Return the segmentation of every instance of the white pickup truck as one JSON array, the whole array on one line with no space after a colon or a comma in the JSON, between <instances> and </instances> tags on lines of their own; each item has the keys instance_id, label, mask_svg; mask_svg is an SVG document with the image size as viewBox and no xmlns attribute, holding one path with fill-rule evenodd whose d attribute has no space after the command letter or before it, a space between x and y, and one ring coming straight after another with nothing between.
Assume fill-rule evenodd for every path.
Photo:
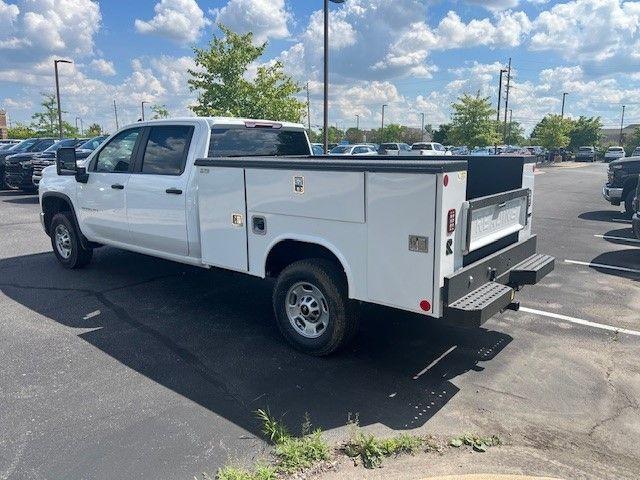
<instances>
[{"instance_id":1,"label":"white pickup truck","mask_svg":"<svg viewBox=\"0 0 640 480\"><path fill-rule=\"evenodd\" d=\"M535 284L554 268L554 258L536 253L536 238L531 232L535 164L525 157L476 157L463 161L447 159L407 160L384 157L313 157L303 125L227 118L190 118L144 122L124 127L101 145L86 161L76 162L74 149L59 149L56 166L45 168L40 185L41 220L59 263L70 269L89 264L93 249L106 245L207 268L223 268L256 276L275 278L273 304L278 325L285 338L298 349L314 355L327 355L346 343L356 333L358 303L369 302L476 327L503 309L518 309L514 291L526 284Z\"/></svg>"}]
</instances>

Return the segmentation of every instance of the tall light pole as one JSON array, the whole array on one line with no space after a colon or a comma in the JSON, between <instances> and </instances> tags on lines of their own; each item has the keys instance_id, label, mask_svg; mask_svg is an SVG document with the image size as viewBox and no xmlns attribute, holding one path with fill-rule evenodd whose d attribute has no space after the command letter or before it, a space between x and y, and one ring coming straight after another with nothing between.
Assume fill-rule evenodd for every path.
<instances>
[{"instance_id":1,"label":"tall light pole","mask_svg":"<svg viewBox=\"0 0 640 480\"><path fill-rule=\"evenodd\" d=\"M425 125L425 112L421 113L421 141L424 141Z\"/></svg>"},{"instance_id":2,"label":"tall light pole","mask_svg":"<svg viewBox=\"0 0 640 480\"><path fill-rule=\"evenodd\" d=\"M384 132L384 119L385 109L388 105L387 104L383 104L382 106L382 110L381 129L381 136L383 136Z\"/></svg>"},{"instance_id":3,"label":"tall light pole","mask_svg":"<svg viewBox=\"0 0 640 480\"><path fill-rule=\"evenodd\" d=\"M562 98L561 119L562 118L563 120L564 116L565 104L566 97L568 94L568 92L564 92Z\"/></svg>"},{"instance_id":4,"label":"tall light pole","mask_svg":"<svg viewBox=\"0 0 640 480\"><path fill-rule=\"evenodd\" d=\"M120 129L119 128L118 115L117 110L117 106L116 101L114 98L113 103L115 118L116 130Z\"/></svg>"},{"instance_id":5,"label":"tall light pole","mask_svg":"<svg viewBox=\"0 0 640 480\"><path fill-rule=\"evenodd\" d=\"M507 70L507 81L505 95L505 102L504 125L504 134L503 136L506 144L507 126L507 118L509 98L511 85L510 86L511 76L511 66L512 60L510 57Z\"/></svg>"},{"instance_id":6,"label":"tall light pole","mask_svg":"<svg viewBox=\"0 0 640 480\"><path fill-rule=\"evenodd\" d=\"M142 118L141 116L142 121L145 121L145 112L144 105L150 103L147 101L143 101L141 102L141 106Z\"/></svg>"},{"instance_id":7,"label":"tall light pole","mask_svg":"<svg viewBox=\"0 0 640 480\"><path fill-rule=\"evenodd\" d=\"M80 132L79 133L81 137L83 133L83 129L82 118L77 116L75 118L75 125L76 131ZM80 129L78 130L78 120L80 120Z\"/></svg>"},{"instance_id":8,"label":"tall light pole","mask_svg":"<svg viewBox=\"0 0 640 480\"><path fill-rule=\"evenodd\" d=\"M59 138L62 140L63 136L62 113L61 108L60 93L59 82L58 67L58 63L66 63L70 64L73 63L72 61L59 59L55 59L54 62L55 79L56 89L57 102L58 116Z\"/></svg>"},{"instance_id":9,"label":"tall light pole","mask_svg":"<svg viewBox=\"0 0 640 480\"><path fill-rule=\"evenodd\" d=\"M329 94L328 85L328 74L329 52L329 1L336 3L344 3L346 0L324 0L324 97L323 101L324 105L323 132L323 141L325 154L328 154L328 98Z\"/></svg>"},{"instance_id":10,"label":"tall light pole","mask_svg":"<svg viewBox=\"0 0 640 480\"><path fill-rule=\"evenodd\" d=\"M359 125L360 115L358 114L354 115L356 116L356 131L359 132Z\"/></svg>"},{"instance_id":11,"label":"tall light pole","mask_svg":"<svg viewBox=\"0 0 640 480\"><path fill-rule=\"evenodd\" d=\"M310 96L309 83L307 80L306 84L307 104L308 129L309 135L311 135L311 124L310 103Z\"/></svg>"},{"instance_id":12,"label":"tall light pole","mask_svg":"<svg viewBox=\"0 0 640 480\"><path fill-rule=\"evenodd\" d=\"M621 123L620 128L620 146L623 146L623 130L624 120L625 110L626 106L624 104L622 107Z\"/></svg>"},{"instance_id":13,"label":"tall light pole","mask_svg":"<svg viewBox=\"0 0 640 480\"><path fill-rule=\"evenodd\" d=\"M503 73L507 73L507 69L500 69L499 86L497 104L497 117L496 121L498 125L500 122L500 109L502 98ZM497 156L497 150L498 146L496 141L494 152Z\"/></svg>"}]
</instances>

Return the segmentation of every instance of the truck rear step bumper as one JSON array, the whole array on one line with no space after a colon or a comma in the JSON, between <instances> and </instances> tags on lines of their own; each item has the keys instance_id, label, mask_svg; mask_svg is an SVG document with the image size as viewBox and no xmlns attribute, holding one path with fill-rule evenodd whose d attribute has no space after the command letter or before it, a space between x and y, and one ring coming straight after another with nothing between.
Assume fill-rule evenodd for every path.
<instances>
[{"instance_id":1,"label":"truck rear step bumper","mask_svg":"<svg viewBox=\"0 0 640 480\"><path fill-rule=\"evenodd\" d=\"M446 277L443 291L445 302L445 318L469 326L479 326L494 315L511 306L515 296L515 291L522 286L536 284L554 269L555 261L554 257L536 253L537 238L533 236L528 239L510 246L466 267L452 275Z\"/></svg>"}]
</instances>

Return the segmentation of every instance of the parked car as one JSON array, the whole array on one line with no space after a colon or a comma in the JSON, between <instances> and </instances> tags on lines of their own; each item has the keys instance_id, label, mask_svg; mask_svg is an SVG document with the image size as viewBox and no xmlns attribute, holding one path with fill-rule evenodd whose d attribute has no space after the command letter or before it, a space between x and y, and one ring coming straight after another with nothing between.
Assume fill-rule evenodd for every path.
<instances>
[{"instance_id":1,"label":"parked car","mask_svg":"<svg viewBox=\"0 0 640 480\"><path fill-rule=\"evenodd\" d=\"M469 155L471 153L470 152L467 146L456 146L458 147L454 147L450 150L452 155L461 156Z\"/></svg>"},{"instance_id":2,"label":"parked car","mask_svg":"<svg viewBox=\"0 0 640 480\"><path fill-rule=\"evenodd\" d=\"M311 146L312 150L312 154L317 156L322 155L324 155L324 148L323 144L319 143L312 143Z\"/></svg>"},{"instance_id":3,"label":"parked car","mask_svg":"<svg viewBox=\"0 0 640 480\"><path fill-rule=\"evenodd\" d=\"M570 161L573 156L573 152L568 149L564 148L556 148L548 151L547 156L547 160L550 162L561 162Z\"/></svg>"},{"instance_id":4,"label":"parked car","mask_svg":"<svg viewBox=\"0 0 640 480\"><path fill-rule=\"evenodd\" d=\"M409 154L411 151L411 146L405 143L396 143L390 142L392 143L381 143L379 148L378 153L382 155L396 155L396 156Z\"/></svg>"},{"instance_id":5,"label":"parked car","mask_svg":"<svg viewBox=\"0 0 640 480\"><path fill-rule=\"evenodd\" d=\"M575 155L575 159L579 162L583 161L590 162L595 162L597 159L597 154L596 149L592 146L583 146L578 149Z\"/></svg>"},{"instance_id":6,"label":"parked car","mask_svg":"<svg viewBox=\"0 0 640 480\"><path fill-rule=\"evenodd\" d=\"M104 136L96 137L89 140L85 138L79 139L68 139L62 140L52 145L43 152L35 155L31 161L31 181L34 187L37 187L42 177L42 172L47 166L56 164L56 154L60 148L75 147L76 151L76 159L81 160L86 158L108 137ZM28 176L29 172L25 167L23 174Z\"/></svg>"},{"instance_id":7,"label":"parked car","mask_svg":"<svg viewBox=\"0 0 640 480\"><path fill-rule=\"evenodd\" d=\"M474 147L470 153L471 156L485 156L494 155L496 150L495 147ZM500 153L500 150L498 150L498 153Z\"/></svg>"},{"instance_id":8,"label":"parked car","mask_svg":"<svg viewBox=\"0 0 640 480\"><path fill-rule=\"evenodd\" d=\"M304 125L219 117L140 122L120 129L79 166L73 147L58 150L56 166L46 168L40 184L41 222L60 266L73 270L89 264L94 247L108 245L203 268L222 268L261 278L274 278L273 304L276 322L288 343L311 355L328 355L346 344L357 332L355 301L374 303L475 327L506 309L517 309L516 293L522 286L537 283L554 268L554 258L536 252L537 239L530 229L534 189L534 165L522 156L519 169L505 168L513 159L498 159L490 164L448 160L419 163L408 159L352 158L348 160L312 157Z\"/></svg>"},{"instance_id":9,"label":"parked car","mask_svg":"<svg viewBox=\"0 0 640 480\"><path fill-rule=\"evenodd\" d=\"M6 170L8 165L19 164L19 162L31 160L33 154L41 152L55 143L57 139L49 138L31 138L23 141L6 150L0 152L0 190L8 187L6 180ZM7 159L11 156L11 160Z\"/></svg>"},{"instance_id":10,"label":"parked car","mask_svg":"<svg viewBox=\"0 0 640 480\"><path fill-rule=\"evenodd\" d=\"M0 150L3 149L9 148L14 145L16 145L21 142L21 140L11 139L0 139Z\"/></svg>"},{"instance_id":11,"label":"parked car","mask_svg":"<svg viewBox=\"0 0 640 480\"><path fill-rule=\"evenodd\" d=\"M636 196L634 202L634 213L632 217L632 223L633 231L636 237L636 238L640 239L640 182L638 180L636 190Z\"/></svg>"},{"instance_id":12,"label":"parked car","mask_svg":"<svg viewBox=\"0 0 640 480\"><path fill-rule=\"evenodd\" d=\"M636 156L640 156L640 146L636 147L635 147L634 151L633 151L631 156L636 157Z\"/></svg>"},{"instance_id":13,"label":"parked car","mask_svg":"<svg viewBox=\"0 0 640 480\"><path fill-rule=\"evenodd\" d=\"M451 151L447 150L442 144L434 142L418 142L411 145L412 152L419 152L419 155L428 156L451 155Z\"/></svg>"},{"instance_id":14,"label":"parked car","mask_svg":"<svg viewBox=\"0 0 640 480\"><path fill-rule=\"evenodd\" d=\"M369 156L379 154L371 146L364 144L357 144L353 145L339 145L332 149L329 153L332 155L362 155Z\"/></svg>"},{"instance_id":15,"label":"parked car","mask_svg":"<svg viewBox=\"0 0 640 480\"><path fill-rule=\"evenodd\" d=\"M625 151L623 147L615 146L610 146L607 150L604 156L604 162L611 162L618 159L626 157Z\"/></svg>"},{"instance_id":16,"label":"parked car","mask_svg":"<svg viewBox=\"0 0 640 480\"><path fill-rule=\"evenodd\" d=\"M618 206L624 201L626 214L630 215L634 213L634 209L633 204L638 183L638 177L640 174L640 158L632 157L612 161L609 166L607 181L603 188L603 197L614 206Z\"/></svg>"}]
</instances>

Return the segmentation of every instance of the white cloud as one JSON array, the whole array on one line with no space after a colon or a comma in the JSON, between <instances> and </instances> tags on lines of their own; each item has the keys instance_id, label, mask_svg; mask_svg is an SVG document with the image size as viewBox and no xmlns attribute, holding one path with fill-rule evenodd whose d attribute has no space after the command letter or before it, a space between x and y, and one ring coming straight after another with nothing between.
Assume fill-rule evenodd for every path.
<instances>
[{"instance_id":1,"label":"white cloud","mask_svg":"<svg viewBox=\"0 0 640 480\"><path fill-rule=\"evenodd\" d=\"M108 61L103 59L94 59L91 63L91 67L95 70L103 75L108 76L113 76L117 74L114 67L113 62Z\"/></svg>"},{"instance_id":2,"label":"white cloud","mask_svg":"<svg viewBox=\"0 0 640 480\"><path fill-rule=\"evenodd\" d=\"M210 23L200 8L195 0L162 0L154 6L155 16L149 21L135 19L135 27L138 32L144 34L153 34L167 37L181 43L195 42L200 36L203 28Z\"/></svg>"},{"instance_id":3,"label":"white cloud","mask_svg":"<svg viewBox=\"0 0 640 480\"><path fill-rule=\"evenodd\" d=\"M519 5L519 0L466 0L468 3L477 5L482 6L489 10L495 11L507 9L515 7Z\"/></svg>"},{"instance_id":4,"label":"white cloud","mask_svg":"<svg viewBox=\"0 0 640 480\"><path fill-rule=\"evenodd\" d=\"M263 42L269 39L280 39L289 37L288 22L292 20L292 15L286 8L284 0L229 0L226 6L212 11L217 23L221 23L238 32L253 32L256 41Z\"/></svg>"}]
</instances>

